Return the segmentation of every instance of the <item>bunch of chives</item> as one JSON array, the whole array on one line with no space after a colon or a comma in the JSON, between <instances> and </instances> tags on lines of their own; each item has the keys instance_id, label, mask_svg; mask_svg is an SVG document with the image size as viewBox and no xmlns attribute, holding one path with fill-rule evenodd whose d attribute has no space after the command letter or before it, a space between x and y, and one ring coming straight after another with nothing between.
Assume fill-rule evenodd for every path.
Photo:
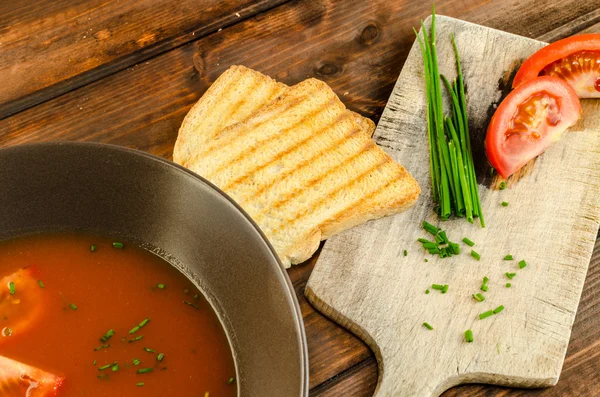
<instances>
[{"instance_id":1,"label":"bunch of chives","mask_svg":"<svg viewBox=\"0 0 600 397\"><path fill-rule=\"evenodd\" d=\"M414 30L423 54L427 101L427 127L429 147L430 168L433 200L438 206L438 212L442 219L446 220L453 214L459 217L465 217L471 223L478 217L483 228L485 225L480 202L471 149L464 83L459 54L453 34L451 38L457 64L457 78L452 83L439 73L436 45L435 7L432 7L431 32L429 36L423 22L421 23L423 38ZM445 117L443 108L441 81L443 81L450 96L452 107L451 116Z\"/></svg>"}]
</instances>

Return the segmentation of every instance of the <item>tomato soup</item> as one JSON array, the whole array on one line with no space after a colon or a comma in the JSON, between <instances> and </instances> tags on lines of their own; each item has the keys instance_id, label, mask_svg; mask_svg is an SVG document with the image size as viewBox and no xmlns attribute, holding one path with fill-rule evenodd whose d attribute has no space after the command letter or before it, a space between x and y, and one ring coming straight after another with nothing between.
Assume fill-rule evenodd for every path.
<instances>
[{"instance_id":1,"label":"tomato soup","mask_svg":"<svg viewBox=\"0 0 600 397\"><path fill-rule=\"evenodd\" d=\"M11 397L66 397L169 396L228 397L237 395L234 363L228 341L220 322L209 304L199 291L186 277L158 256L126 242L79 234L43 234L18 238L0 243L0 395Z\"/></svg>"}]
</instances>

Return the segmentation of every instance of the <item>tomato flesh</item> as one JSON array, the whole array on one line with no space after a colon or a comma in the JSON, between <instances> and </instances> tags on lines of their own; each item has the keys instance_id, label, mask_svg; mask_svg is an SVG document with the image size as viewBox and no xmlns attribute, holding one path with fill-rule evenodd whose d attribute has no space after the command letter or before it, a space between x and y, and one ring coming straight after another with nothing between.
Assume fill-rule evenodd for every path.
<instances>
[{"instance_id":1,"label":"tomato flesh","mask_svg":"<svg viewBox=\"0 0 600 397\"><path fill-rule=\"evenodd\" d=\"M33 267L23 268L12 274L0 279L0 325L0 346L9 340L25 332L37 322L41 314L43 294L43 290L38 283L38 271L36 267L32 266ZM14 289L11 294L11 282Z\"/></svg>"},{"instance_id":2,"label":"tomato flesh","mask_svg":"<svg viewBox=\"0 0 600 397\"><path fill-rule=\"evenodd\" d=\"M536 52L525 61L515 76L512 87L515 88L540 76L555 76L563 79L573 88L580 98L600 98L600 34L583 34L569 37L550 44Z\"/></svg>"},{"instance_id":3,"label":"tomato flesh","mask_svg":"<svg viewBox=\"0 0 600 397\"><path fill-rule=\"evenodd\" d=\"M571 85L575 90L580 98L600 98L600 51L581 51L563 58L550 64L543 69L542 75L546 75L555 76L561 78Z\"/></svg>"},{"instance_id":4,"label":"tomato flesh","mask_svg":"<svg viewBox=\"0 0 600 397\"><path fill-rule=\"evenodd\" d=\"M4 397L56 397L64 381L64 378L6 357L0 356L0 395Z\"/></svg>"},{"instance_id":5,"label":"tomato flesh","mask_svg":"<svg viewBox=\"0 0 600 397\"><path fill-rule=\"evenodd\" d=\"M502 177L508 177L516 172L532 159L542 153L550 146L557 141L565 130L577 122L581 113L581 106L576 93L567 83L558 77L550 76L542 76L523 84L509 94L498 107L489 124L485 142L486 151L489 161Z\"/></svg>"}]
</instances>

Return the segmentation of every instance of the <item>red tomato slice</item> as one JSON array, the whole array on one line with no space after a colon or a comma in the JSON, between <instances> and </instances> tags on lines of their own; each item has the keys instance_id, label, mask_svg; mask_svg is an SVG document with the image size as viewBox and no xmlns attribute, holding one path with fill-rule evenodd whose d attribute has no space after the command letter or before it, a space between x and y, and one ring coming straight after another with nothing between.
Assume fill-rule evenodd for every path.
<instances>
[{"instance_id":1,"label":"red tomato slice","mask_svg":"<svg viewBox=\"0 0 600 397\"><path fill-rule=\"evenodd\" d=\"M512 87L514 88L541 75L546 75L560 77L569 83L577 93L580 98L600 98L600 34L585 34L570 37L550 44L535 53L525 61L515 76Z\"/></svg>"},{"instance_id":2,"label":"red tomato slice","mask_svg":"<svg viewBox=\"0 0 600 397\"><path fill-rule=\"evenodd\" d=\"M565 130L576 123L580 116L582 109L576 93L567 83L557 77L543 76L527 82L519 86L508 95L498 107L491 120L486 134L485 145L488 158L493 167L504 177L508 177L517 171L532 159L542 153L553 143L558 140Z\"/></svg>"},{"instance_id":3,"label":"red tomato slice","mask_svg":"<svg viewBox=\"0 0 600 397\"><path fill-rule=\"evenodd\" d=\"M0 395L4 397L56 397L65 379L42 370L14 360L0 356Z\"/></svg>"},{"instance_id":4,"label":"red tomato slice","mask_svg":"<svg viewBox=\"0 0 600 397\"><path fill-rule=\"evenodd\" d=\"M38 283L38 272L37 267L34 266L22 269L10 275L0 279L0 322L0 346L4 343L8 342L11 338L26 332L29 327L33 326L40 316L42 307L43 290ZM14 293L11 295L11 282L14 287Z\"/></svg>"}]
</instances>

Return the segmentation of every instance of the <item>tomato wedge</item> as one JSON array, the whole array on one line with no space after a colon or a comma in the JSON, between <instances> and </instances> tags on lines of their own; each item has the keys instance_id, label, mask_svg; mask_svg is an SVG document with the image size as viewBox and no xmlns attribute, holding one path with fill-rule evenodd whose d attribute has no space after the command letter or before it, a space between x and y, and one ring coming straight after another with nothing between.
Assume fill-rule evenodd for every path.
<instances>
[{"instance_id":1,"label":"tomato wedge","mask_svg":"<svg viewBox=\"0 0 600 397\"><path fill-rule=\"evenodd\" d=\"M519 86L506 97L498 107L491 120L486 134L485 145L488 159L497 172L504 177L508 177L517 171L532 159L542 153L553 143L558 140L564 131L576 123L582 112L581 105L576 93L566 82L559 78L551 76L543 76L529 81Z\"/></svg>"},{"instance_id":2,"label":"tomato wedge","mask_svg":"<svg viewBox=\"0 0 600 397\"><path fill-rule=\"evenodd\" d=\"M574 88L580 98L600 98L600 34L584 34L570 37L553 43L541 49L525 61L515 76L512 87L515 88L526 82L536 78L541 75L555 76L564 79Z\"/></svg>"},{"instance_id":3,"label":"tomato wedge","mask_svg":"<svg viewBox=\"0 0 600 397\"><path fill-rule=\"evenodd\" d=\"M38 283L38 269L34 266L21 269L10 275L0 279L0 325L0 346L8 341L13 337L25 332L29 327L33 326L40 316L42 308L43 290Z\"/></svg>"},{"instance_id":4,"label":"tomato wedge","mask_svg":"<svg viewBox=\"0 0 600 397\"><path fill-rule=\"evenodd\" d=\"M0 395L4 397L55 397L64 382L64 378L55 375L37 368L28 365L2 356L0 356Z\"/></svg>"}]
</instances>

